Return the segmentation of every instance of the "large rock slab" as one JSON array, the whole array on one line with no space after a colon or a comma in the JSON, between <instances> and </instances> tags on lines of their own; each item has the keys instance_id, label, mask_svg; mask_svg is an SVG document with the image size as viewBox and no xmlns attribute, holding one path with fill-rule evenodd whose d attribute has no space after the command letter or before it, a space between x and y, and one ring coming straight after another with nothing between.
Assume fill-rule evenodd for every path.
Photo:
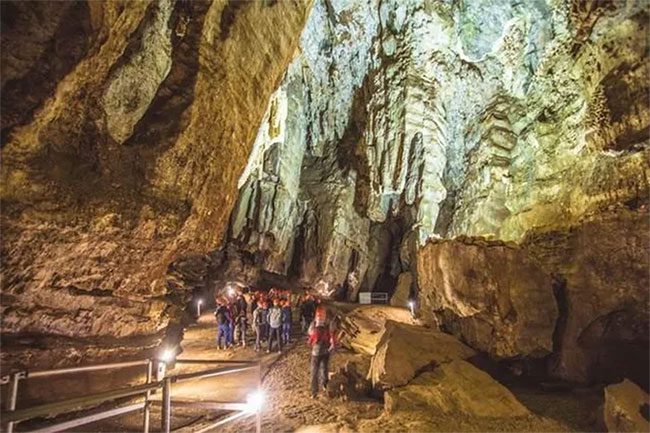
<instances>
[{"instance_id":1,"label":"large rock slab","mask_svg":"<svg viewBox=\"0 0 650 433\"><path fill-rule=\"evenodd\" d=\"M421 310L425 318L446 328L459 336L473 348L486 352L496 358L505 358L519 356L542 356L552 351L552 338L558 311L554 297L551 277L529 258L524 250L501 242L487 241L481 239L459 238L455 240L430 242L418 251L417 264Z\"/></svg>"},{"instance_id":2,"label":"large rock slab","mask_svg":"<svg viewBox=\"0 0 650 433\"><path fill-rule=\"evenodd\" d=\"M368 376L375 388L384 389L404 385L417 375L424 368L431 365L437 365L459 359L468 359L477 353L451 335L417 326L409 325L392 321L387 321L386 326L371 362L370 370Z\"/></svg>"},{"instance_id":3,"label":"large rock slab","mask_svg":"<svg viewBox=\"0 0 650 433\"><path fill-rule=\"evenodd\" d=\"M359 306L347 314L343 320L341 326L342 333L341 340L342 345L359 353L372 356L376 351L388 320L401 323L412 324L418 323L413 318L408 310L401 308L391 307L383 305L368 305L366 306Z\"/></svg>"},{"instance_id":4,"label":"large rock slab","mask_svg":"<svg viewBox=\"0 0 650 433\"><path fill-rule=\"evenodd\" d=\"M597 381L609 383L621 381L625 376L639 383L648 383L649 341L649 318L650 254L650 220L647 208L633 211L621 209L599 214L569 230L541 233L529 236L524 246L546 270L559 277L558 298L566 313L558 328L559 350L551 364L551 373L563 379L582 382Z\"/></svg>"},{"instance_id":5,"label":"large rock slab","mask_svg":"<svg viewBox=\"0 0 650 433\"><path fill-rule=\"evenodd\" d=\"M457 360L442 365L430 372L423 373L406 386L385 392L385 409L388 413L429 411L459 414L480 417L517 417L530 415L528 411L514 396L509 390L490 377L487 373L480 370L469 363L461 360Z\"/></svg>"},{"instance_id":6,"label":"large rock slab","mask_svg":"<svg viewBox=\"0 0 650 433\"><path fill-rule=\"evenodd\" d=\"M647 413L650 402L650 396L635 384L626 378L623 382L605 387L604 420L608 431L613 432L645 432L650 431L650 425L647 419L643 417L642 413L643 409Z\"/></svg>"},{"instance_id":7,"label":"large rock slab","mask_svg":"<svg viewBox=\"0 0 650 433\"><path fill-rule=\"evenodd\" d=\"M402 272L398 277L398 278L395 290L390 300L390 305L398 307L408 308L408 306L410 291L413 281L413 277L411 272Z\"/></svg>"}]
</instances>

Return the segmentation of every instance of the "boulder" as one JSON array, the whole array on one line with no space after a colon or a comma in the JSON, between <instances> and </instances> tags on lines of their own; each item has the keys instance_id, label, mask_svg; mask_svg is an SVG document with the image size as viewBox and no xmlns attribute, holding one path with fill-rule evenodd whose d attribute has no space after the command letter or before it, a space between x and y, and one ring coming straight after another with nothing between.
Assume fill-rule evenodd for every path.
<instances>
[{"instance_id":1,"label":"boulder","mask_svg":"<svg viewBox=\"0 0 650 433\"><path fill-rule=\"evenodd\" d=\"M437 365L459 359L468 359L476 354L473 350L459 341L451 335L417 326L389 321L388 320L375 354L372 359L368 376L375 389L386 389L406 384L424 368L433 365Z\"/></svg>"},{"instance_id":2,"label":"boulder","mask_svg":"<svg viewBox=\"0 0 650 433\"><path fill-rule=\"evenodd\" d=\"M500 418L528 416L529 412L514 396L510 391L487 374L465 361L457 360L439 366L431 372L425 372L405 386L385 392L385 409L388 414L393 414L397 412L416 412L423 411L459 414L480 417L493 417Z\"/></svg>"},{"instance_id":3,"label":"boulder","mask_svg":"<svg viewBox=\"0 0 650 433\"><path fill-rule=\"evenodd\" d=\"M371 387L370 382L366 379L365 374L359 371L356 363L352 361L348 361L344 367L341 367L331 375L327 388L327 395L331 398L340 398L343 400L354 400L368 396L371 391Z\"/></svg>"},{"instance_id":4,"label":"boulder","mask_svg":"<svg viewBox=\"0 0 650 433\"><path fill-rule=\"evenodd\" d=\"M382 305L367 305L357 307L348 313L341 322L341 344L346 347L359 353L371 356L375 354L387 320L403 323L412 324L418 323L412 317L410 312L406 309L393 307Z\"/></svg>"},{"instance_id":5,"label":"boulder","mask_svg":"<svg viewBox=\"0 0 650 433\"><path fill-rule=\"evenodd\" d=\"M440 325L460 337L471 347L488 353L495 358L507 358L520 356L539 357L546 355L552 350L552 338L558 313L553 293L552 278L530 259L525 251L513 245L494 241L486 241L479 238L459 238L455 240L432 241L418 250L417 273L420 295L420 309L424 319Z\"/></svg>"},{"instance_id":6,"label":"boulder","mask_svg":"<svg viewBox=\"0 0 650 433\"><path fill-rule=\"evenodd\" d=\"M647 416L650 399L649 395L638 386L626 378L620 383L605 387L604 420L608 432L646 432L650 431L650 425L647 419L641 414L644 410Z\"/></svg>"},{"instance_id":7,"label":"boulder","mask_svg":"<svg viewBox=\"0 0 650 433\"><path fill-rule=\"evenodd\" d=\"M627 378L639 383L648 383L649 345L649 296L650 276L648 272L650 265L650 220L647 209L635 210L619 209L605 214L601 214L570 229L531 234L523 245L548 272L559 276L558 299L565 311L565 317L558 328L559 350L551 364L551 374L569 381L615 383Z\"/></svg>"},{"instance_id":8,"label":"boulder","mask_svg":"<svg viewBox=\"0 0 650 433\"><path fill-rule=\"evenodd\" d=\"M408 308L408 306L410 291L413 280L412 274L409 272L404 272L399 275L396 286L395 291L392 296L390 300L390 305L397 307Z\"/></svg>"}]
</instances>

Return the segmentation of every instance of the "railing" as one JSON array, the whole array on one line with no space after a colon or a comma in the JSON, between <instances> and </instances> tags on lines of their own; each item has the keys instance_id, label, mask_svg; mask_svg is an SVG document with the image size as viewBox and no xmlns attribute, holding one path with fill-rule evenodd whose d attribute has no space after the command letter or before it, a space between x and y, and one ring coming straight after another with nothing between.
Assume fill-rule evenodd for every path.
<instances>
[{"instance_id":1,"label":"railing","mask_svg":"<svg viewBox=\"0 0 650 433\"><path fill-rule=\"evenodd\" d=\"M166 362L148 359L136 361L30 372L24 371L2 377L0 385L10 384L9 396L6 409L1 414L6 433L12 433L16 423L44 416L53 416L85 409L122 398L144 396L144 401L102 411L38 429L32 432L49 433L61 431L143 409L143 432L148 433L150 427L151 393L162 388L161 417L161 431L167 433L171 431L172 400L171 395L172 384L177 383L208 378L250 370L257 370L258 374L257 392L261 391L261 363L248 361L190 360L176 360L175 364L236 364L232 367L214 368L198 372L167 376L165 370ZM131 367L146 364L146 383L69 399L16 410L19 381L32 378L101 370ZM261 408L252 411L249 402L177 402L184 406L206 409L236 411L236 413L213 423L200 431L204 432L241 417L256 414L257 418L256 427L257 433L261 433ZM156 381L153 381L153 365L155 361L158 365Z\"/></svg>"},{"instance_id":2,"label":"railing","mask_svg":"<svg viewBox=\"0 0 650 433\"><path fill-rule=\"evenodd\" d=\"M384 292L359 292L359 304L366 304L381 303L388 304L388 294Z\"/></svg>"}]
</instances>

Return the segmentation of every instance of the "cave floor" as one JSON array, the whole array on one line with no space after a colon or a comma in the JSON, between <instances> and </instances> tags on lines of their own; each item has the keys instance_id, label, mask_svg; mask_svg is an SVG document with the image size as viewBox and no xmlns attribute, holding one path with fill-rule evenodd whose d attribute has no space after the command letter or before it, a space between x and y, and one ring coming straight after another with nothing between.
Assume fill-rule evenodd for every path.
<instances>
[{"instance_id":1,"label":"cave floor","mask_svg":"<svg viewBox=\"0 0 650 433\"><path fill-rule=\"evenodd\" d=\"M315 400L310 398L308 389L309 377L309 349L302 336L294 335L294 342L280 356L276 353L255 352L251 346L223 351L217 350L214 343L216 331L212 315L206 312L197 323L186 330L179 359L212 359L263 360L263 387L266 397L263 413L262 432L296 431L305 426L315 426L303 431L318 432L355 431L364 432L407 431L591 431L597 430L595 414L602 399L598 394L548 393L525 387L510 389L521 402L530 409L532 415L524 418L498 419L474 418L433 413L411 412L389 417L383 413L383 402L379 400L346 401L321 395ZM257 384L256 372L244 372L172 387L172 403L176 400L235 401L244 399L247 392ZM226 413L207 413L203 410L173 407L172 430L182 432L196 432ZM117 419L82 428L76 431L141 431L142 414L135 413ZM367 368L369 358L341 348L333 356L330 367L332 373L351 359ZM255 432L255 417L239 419L220 427L218 431L228 433ZM156 403L152 410L152 431L159 431L160 408ZM193 365L172 368L172 375L209 367Z\"/></svg>"}]
</instances>

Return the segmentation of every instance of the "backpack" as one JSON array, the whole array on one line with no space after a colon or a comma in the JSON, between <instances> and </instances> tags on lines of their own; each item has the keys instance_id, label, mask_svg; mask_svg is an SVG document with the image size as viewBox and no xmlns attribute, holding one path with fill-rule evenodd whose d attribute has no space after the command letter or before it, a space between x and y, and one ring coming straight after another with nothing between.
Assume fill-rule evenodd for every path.
<instances>
[{"instance_id":1,"label":"backpack","mask_svg":"<svg viewBox=\"0 0 650 433\"><path fill-rule=\"evenodd\" d=\"M315 340L312 347L312 355L320 355L328 353L328 351L330 344L330 339L331 335L330 333L329 324L325 324L313 327L315 334Z\"/></svg>"}]
</instances>

